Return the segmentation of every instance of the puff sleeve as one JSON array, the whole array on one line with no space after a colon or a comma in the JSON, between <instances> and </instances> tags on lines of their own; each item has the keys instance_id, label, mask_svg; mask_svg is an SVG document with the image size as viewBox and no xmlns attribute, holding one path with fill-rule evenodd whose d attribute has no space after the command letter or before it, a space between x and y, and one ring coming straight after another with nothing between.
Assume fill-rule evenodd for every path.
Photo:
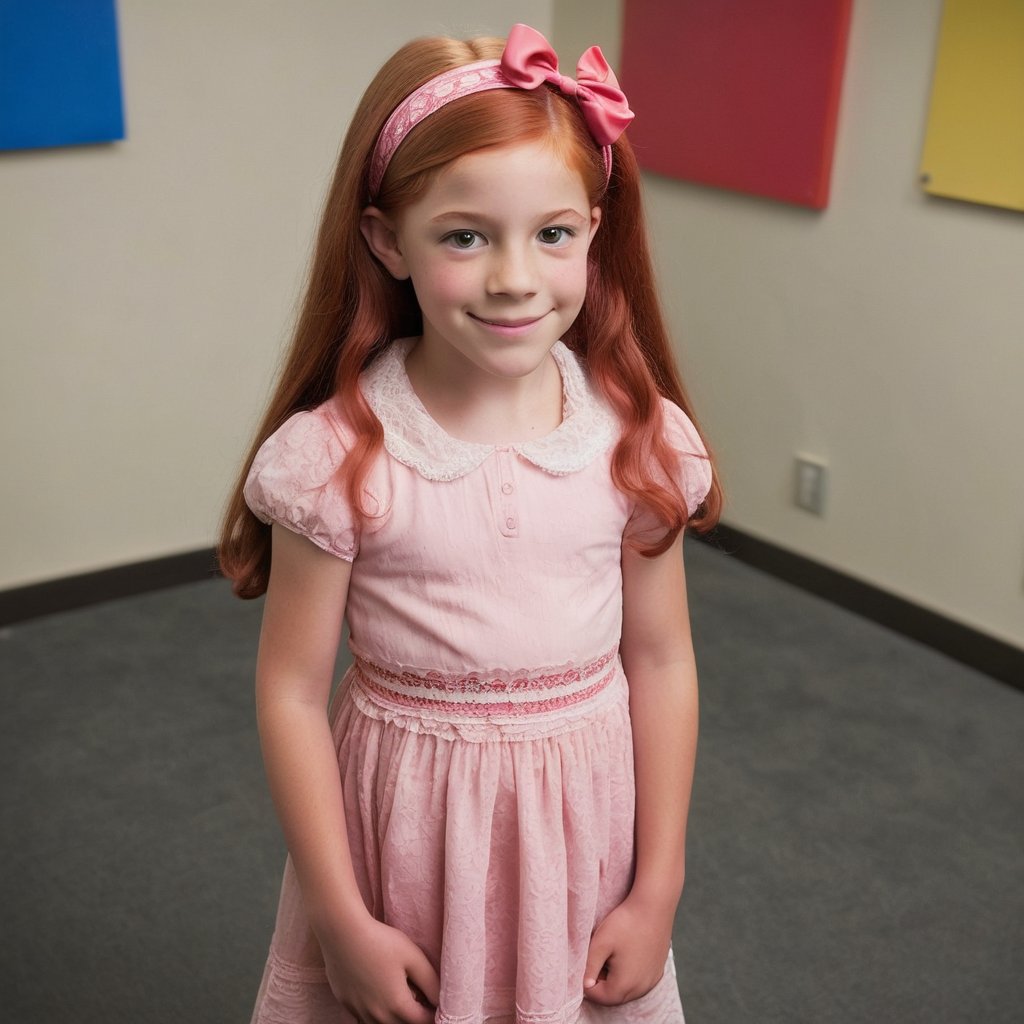
<instances>
[{"instance_id":1,"label":"puff sleeve","mask_svg":"<svg viewBox=\"0 0 1024 1024\"><path fill-rule=\"evenodd\" d=\"M354 560L358 549L358 539L351 507L337 481L337 474L351 441L351 435L326 404L315 409L296 413L263 443L254 459L243 490L246 503L259 520L265 523L276 522L305 537L324 550L347 561Z\"/></svg>"},{"instance_id":2,"label":"puff sleeve","mask_svg":"<svg viewBox=\"0 0 1024 1024\"><path fill-rule=\"evenodd\" d=\"M695 426L685 412L668 399L661 398L665 437L669 445L678 456L678 468L675 480L681 490L690 516L699 507L709 492L712 480L711 465L706 449ZM664 530L664 526L649 510L637 506L627 528L626 534L632 541L653 542Z\"/></svg>"}]
</instances>

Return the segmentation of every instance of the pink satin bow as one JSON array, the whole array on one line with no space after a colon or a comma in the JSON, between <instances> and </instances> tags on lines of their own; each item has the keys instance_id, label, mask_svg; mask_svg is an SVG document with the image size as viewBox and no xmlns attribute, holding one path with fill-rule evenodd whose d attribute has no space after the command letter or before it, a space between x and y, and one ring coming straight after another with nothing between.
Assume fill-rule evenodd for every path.
<instances>
[{"instance_id":1,"label":"pink satin bow","mask_svg":"<svg viewBox=\"0 0 1024 1024\"><path fill-rule=\"evenodd\" d=\"M545 37L538 31L524 24L515 24L509 33L500 64L503 75L517 88L532 90L547 82L556 85L562 92L577 99L589 130L597 143L602 146L609 146L620 136L635 115L629 108L628 103L599 47L593 45L583 54L577 66L577 81L561 74L558 69L558 58Z\"/></svg>"}]
</instances>

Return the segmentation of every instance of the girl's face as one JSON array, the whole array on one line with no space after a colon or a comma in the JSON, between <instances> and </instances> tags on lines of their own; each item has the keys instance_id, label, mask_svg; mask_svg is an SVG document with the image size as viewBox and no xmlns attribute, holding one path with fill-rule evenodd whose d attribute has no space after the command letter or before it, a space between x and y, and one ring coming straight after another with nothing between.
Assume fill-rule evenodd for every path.
<instances>
[{"instance_id":1,"label":"girl's face","mask_svg":"<svg viewBox=\"0 0 1024 1024\"><path fill-rule=\"evenodd\" d=\"M371 207L364 216L363 231L372 249L396 278L411 278L423 317L423 347L428 357L439 357L455 371L480 372L506 378L522 378L537 370L579 313L585 298L588 248L600 221L600 209L591 207L581 176L540 141L470 153L443 168L422 196L391 219Z\"/></svg>"}]
</instances>

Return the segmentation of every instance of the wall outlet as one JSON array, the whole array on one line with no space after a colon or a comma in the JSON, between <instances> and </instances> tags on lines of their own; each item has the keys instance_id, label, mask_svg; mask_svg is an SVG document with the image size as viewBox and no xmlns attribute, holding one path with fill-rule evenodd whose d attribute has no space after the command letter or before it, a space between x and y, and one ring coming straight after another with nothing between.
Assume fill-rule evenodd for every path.
<instances>
[{"instance_id":1,"label":"wall outlet","mask_svg":"<svg viewBox=\"0 0 1024 1024\"><path fill-rule=\"evenodd\" d=\"M819 516L824 516L826 494L827 472L827 464L821 460L807 455L797 455L795 459L795 476L794 501L797 506Z\"/></svg>"}]
</instances>

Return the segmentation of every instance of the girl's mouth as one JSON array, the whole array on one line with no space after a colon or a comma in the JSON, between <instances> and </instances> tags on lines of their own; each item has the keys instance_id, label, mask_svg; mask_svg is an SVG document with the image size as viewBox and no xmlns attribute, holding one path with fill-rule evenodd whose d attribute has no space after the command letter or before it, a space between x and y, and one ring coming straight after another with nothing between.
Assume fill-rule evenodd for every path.
<instances>
[{"instance_id":1,"label":"girl's mouth","mask_svg":"<svg viewBox=\"0 0 1024 1024\"><path fill-rule=\"evenodd\" d=\"M489 330L506 335L512 335L524 333L541 320L544 315L526 318L514 319L488 319L469 313L471 318Z\"/></svg>"}]
</instances>

